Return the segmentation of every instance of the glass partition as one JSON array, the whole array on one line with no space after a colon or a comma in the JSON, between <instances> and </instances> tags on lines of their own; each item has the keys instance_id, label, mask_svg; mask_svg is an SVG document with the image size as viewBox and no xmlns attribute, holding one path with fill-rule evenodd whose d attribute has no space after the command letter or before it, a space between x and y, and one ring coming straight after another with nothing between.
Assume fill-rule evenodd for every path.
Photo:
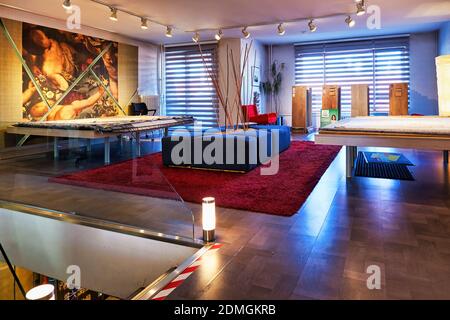
<instances>
[{"instance_id":1,"label":"glass partition","mask_svg":"<svg viewBox=\"0 0 450 320\"><path fill-rule=\"evenodd\" d=\"M4 148L0 149L0 200L34 206L79 216L93 218L148 230L158 233L194 239L194 218L191 210L164 176L162 169L162 163L159 153L160 143L152 140L151 134L141 141L141 151L148 156L133 159L136 155L136 144L127 137L114 138L111 142L111 165L105 166L103 160L103 142L96 140L90 143L83 139L58 139L58 159L53 156L54 142L53 138L31 137L25 146ZM13 146L16 141L9 141ZM2 123L2 127L9 125Z\"/></svg>"}]
</instances>

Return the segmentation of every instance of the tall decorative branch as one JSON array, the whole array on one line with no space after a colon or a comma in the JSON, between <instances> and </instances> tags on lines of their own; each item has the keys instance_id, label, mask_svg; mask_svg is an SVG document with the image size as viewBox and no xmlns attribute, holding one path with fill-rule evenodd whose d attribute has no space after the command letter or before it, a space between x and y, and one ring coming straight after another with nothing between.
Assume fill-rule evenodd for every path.
<instances>
[{"instance_id":1,"label":"tall decorative branch","mask_svg":"<svg viewBox=\"0 0 450 320\"><path fill-rule=\"evenodd\" d=\"M219 73L221 69L219 64L219 70L214 71L208 64L200 44L198 45L203 64L213 84L215 90L218 97L220 106L222 107L225 114L225 125L227 128L227 122L231 127L233 123L232 116L234 110L234 106L237 106L236 115L236 122L233 128L238 128L241 122L244 130L248 129L248 125L246 121L244 112L242 108L242 96L241 98L244 75L253 41L250 45L246 44L244 54L242 69L240 67L236 67L233 51L227 45L226 80L226 89L225 96L220 84L219 77ZM233 103L230 108L229 91L229 85L230 61L231 63L236 90L236 95Z\"/></svg>"},{"instance_id":2,"label":"tall decorative branch","mask_svg":"<svg viewBox=\"0 0 450 320\"><path fill-rule=\"evenodd\" d=\"M236 88L236 103L238 108L237 112L236 125L237 128L239 126L239 122L241 123L244 130L248 129L248 125L247 121L246 116L242 107L243 104L241 95L242 93L242 88L244 76L244 72L245 72L248 60L249 54L251 50L253 42L251 42L250 45L246 44L243 57L243 61L242 68L238 73L234 59L233 51L231 50L230 52L233 70L233 72Z\"/></svg>"},{"instance_id":3,"label":"tall decorative branch","mask_svg":"<svg viewBox=\"0 0 450 320\"><path fill-rule=\"evenodd\" d=\"M225 123L226 125L227 119L230 126L232 122L232 120L228 107L228 87L227 85L226 94L226 98L224 98L224 97L221 86L220 85L218 71L216 71L212 70L212 67L209 67L205 57L200 43L198 45L203 64L208 74L208 75L212 82L217 95L219 100L219 105L222 106L226 118ZM227 69L228 67L228 61L227 62ZM227 46L227 50L228 52L228 48ZM228 56L227 59L228 60Z\"/></svg>"}]
</instances>

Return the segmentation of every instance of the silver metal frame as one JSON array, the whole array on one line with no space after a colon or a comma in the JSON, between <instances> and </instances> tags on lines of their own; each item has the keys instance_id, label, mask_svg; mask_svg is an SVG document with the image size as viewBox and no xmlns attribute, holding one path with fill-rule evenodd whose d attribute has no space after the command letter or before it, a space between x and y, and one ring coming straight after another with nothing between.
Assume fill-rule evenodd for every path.
<instances>
[{"instance_id":1,"label":"silver metal frame","mask_svg":"<svg viewBox=\"0 0 450 320\"><path fill-rule=\"evenodd\" d=\"M202 248L206 244L202 241L181 236L174 236L136 227L98 219L58 211L9 201L0 200L0 208L16 211L21 213L30 214L65 222L80 225L126 234L134 236L182 245L198 248Z\"/></svg>"},{"instance_id":2,"label":"silver metal frame","mask_svg":"<svg viewBox=\"0 0 450 320\"><path fill-rule=\"evenodd\" d=\"M105 230L136 236L143 238L167 242L200 249L178 266L170 269L145 288L130 298L132 300L149 300L157 294L168 284L182 273L187 268L209 250L214 244L205 244L203 241L176 236L173 236L146 230L139 229L135 227L104 221L92 218L84 217L43 208L6 201L0 200L0 208L43 217L74 224L92 227Z\"/></svg>"}]
</instances>

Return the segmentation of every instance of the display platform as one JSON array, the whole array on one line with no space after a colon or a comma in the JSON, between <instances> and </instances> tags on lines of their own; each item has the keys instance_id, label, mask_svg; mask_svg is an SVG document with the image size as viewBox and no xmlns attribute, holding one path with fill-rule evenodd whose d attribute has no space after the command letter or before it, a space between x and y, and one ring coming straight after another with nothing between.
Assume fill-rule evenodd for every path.
<instances>
[{"instance_id":1,"label":"display platform","mask_svg":"<svg viewBox=\"0 0 450 320\"><path fill-rule=\"evenodd\" d=\"M10 134L50 137L54 137L54 154L55 158L59 158L58 147L58 138L68 138L87 139L88 143L88 149L90 149L90 141L93 139L104 139L104 164L110 164L110 138L122 135L130 135L135 138L137 149L137 156L140 156L140 135L145 132L164 129L166 136L168 128L177 126L193 124L195 120L193 117L185 116L126 116L124 117L96 118L88 119L81 119L65 121L21 122L8 127L5 131Z\"/></svg>"},{"instance_id":2,"label":"display platform","mask_svg":"<svg viewBox=\"0 0 450 320\"><path fill-rule=\"evenodd\" d=\"M383 116L378 117L361 117L344 119L319 130L319 132L315 137L316 144L337 145L347 146L346 156L347 158L347 177L351 177L353 168L357 153L357 147L386 147L443 151L444 158L444 162L448 164L448 150L450 150L450 117L433 117L429 116L421 117L403 116L393 117Z\"/></svg>"}]
</instances>

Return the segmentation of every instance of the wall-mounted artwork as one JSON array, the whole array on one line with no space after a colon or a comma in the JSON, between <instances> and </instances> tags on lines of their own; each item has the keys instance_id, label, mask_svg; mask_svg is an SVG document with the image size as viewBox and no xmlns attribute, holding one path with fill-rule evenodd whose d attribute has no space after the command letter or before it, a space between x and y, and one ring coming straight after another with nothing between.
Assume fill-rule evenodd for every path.
<instances>
[{"instance_id":1,"label":"wall-mounted artwork","mask_svg":"<svg viewBox=\"0 0 450 320\"><path fill-rule=\"evenodd\" d=\"M83 35L30 24L23 23L22 46L22 55L37 81L42 92L52 108L50 110L38 93L36 88L23 68L23 83L23 118L30 121L49 120L68 120L72 119L105 117L118 115L118 111L114 101L108 95L92 74L88 73L83 78L58 105L54 106L55 102L61 97L91 63L108 45L112 44L110 48L95 65L92 69L109 90L114 98L118 100L118 43Z\"/></svg>"}]
</instances>

